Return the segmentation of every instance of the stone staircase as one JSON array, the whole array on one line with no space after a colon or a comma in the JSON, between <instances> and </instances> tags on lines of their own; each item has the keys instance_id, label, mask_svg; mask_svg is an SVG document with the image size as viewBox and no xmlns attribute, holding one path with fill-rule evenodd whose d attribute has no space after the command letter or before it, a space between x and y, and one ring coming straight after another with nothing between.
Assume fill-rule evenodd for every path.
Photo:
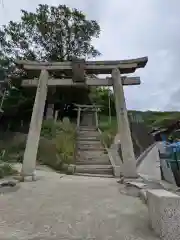
<instances>
[{"instance_id":1,"label":"stone staircase","mask_svg":"<svg viewBox=\"0 0 180 240\"><path fill-rule=\"evenodd\" d=\"M76 166L76 174L96 176L101 176L112 177L113 175L113 169L106 151L101 143L100 138L100 134L96 128L92 127L80 127L80 128L78 132L77 147Z\"/></svg>"}]
</instances>

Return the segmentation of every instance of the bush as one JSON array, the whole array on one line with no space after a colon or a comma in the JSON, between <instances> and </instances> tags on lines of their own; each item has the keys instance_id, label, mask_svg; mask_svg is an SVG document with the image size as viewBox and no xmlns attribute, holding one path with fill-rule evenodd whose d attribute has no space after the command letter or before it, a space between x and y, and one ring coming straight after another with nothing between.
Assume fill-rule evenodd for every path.
<instances>
[{"instance_id":1,"label":"bush","mask_svg":"<svg viewBox=\"0 0 180 240\"><path fill-rule=\"evenodd\" d=\"M11 163L15 162L22 163L24 154L25 147L26 143L25 145L25 139L23 142L19 142L15 143L7 148L6 151L5 155L4 156L4 162L13 162Z\"/></svg>"},{"instance_id":2,"label":"bush","mask_svg":"<svg viewBox=\"0 0 180 240\"><path fill-rule=\"evenodd\" d=\"M45 120L44 122L43 120L41 132L41 136L46 138L51 139L54 137L55 137L57 129L57 125L59 124L55 124L53 120Z\"/></svg>"},{"instance_id":3,"label":"bush","mask_svg":"<svg viewBox=\"0 0 180 240\"><path fill-rule=\"evenodd\" d=\"M17 171L13 169L13 168L10 164L2 162L0 162L0 178L4 178L3 177L12 175L16 173L17 173Z\"/></svg>"},{"instance_id":4,"label":"bush","mask_svg":"<svg viewBox=\"0 0 180 240\"><path fill-rule=\"evenodd\" d=\"M76 147L76 127L67 119L65 119L61 122L54 123L54 121L44 121L41 133L41 137L39 149L38 154L38 159L44 164L48 165L54 169L57 170L61 170L63 164L71 164L74 162Z\"/></svg>"},{"instance_id":5,"label":"bush","mask_svg":"<svg viewBox=\"0 0 180 240\"><path fill-rule=\"evenodd\" d=\"M49 139L42 137L41 138L39 144L38 152L37 157L37 161L42 164L47 165L52 168L58 170L60 170L60 164L61 164L57 155L56 143L54 137L53 139Z\"/></svg>"},{"instance_id":6,"label":"bush","mask_svg":"<svg viewBox=\"0 0 180 240\"><path fill-rule=\"evenodd\" d=\"M6 150L4 155L3 160L5 162L22 162L25 148L26 144L26 139L27 135L26 134L18 133L14 133L16 134L12 134L11 138L10 138L3 143L5 144L1 144L0 149L0 151L4 149Z\"/></svg>"},{"instance_id":7,"label":"bush","mask_svg":"<svg viewBox=\"0 0 180 240\"><path fill-rule=\"evenodd\" d=\"M62 162L67 164L71 164L74 162L76 147L76 129L74 125L70 123L66 118L64 121L59 123L58 127L58 131L56 137L56 145L57 151L60 157L61 160L62 158Z\"/></svg>"},{"instance_id":8,"label":"bush","mask_svg":"<svg viewBox=\"0 0 180 240\"><path fill-rule=\"evenodd\" d=\"M75 154L75 141L76 143L75 137L73 133L69 133L61 131L56 138L56 145L57 151L63 163L70 164L72 164L74 162Z\"/></svg>"},{"instance_id":9,"label":"bush","mask_svg":"<svg viewBox=\"0 0 180 240\"><path fill-rule=\"evenodd\" d=\"M3 161L4 159L5 154L5 150L4 150L0 152L0 178L4 178L3 177L15 174L16 172L12 167L11 165Z\"/></svg>"},{"instance_id":10,"label":"bush","mask_svg":"<svg viewBox=\"0 0 180 240\"><path fill-rule=\"evenodd\" d=\"M99 127L102 132L101 137L102 144L103 143L105 143L108 148L110 147L113 142L115 136L117 132L117 122L116 117L112 117L112 120L110 124L109 121L108 116L104 116L102 115L100 116L100 120Z\"/></svg>"},{"instance_id":11,"label":"bush","mask_svg":"<svg viewBox=\"0 0 180 240\"><path fill-rule=\"evenodd\" d=\"M101 140L102 144L105 144L107 148L109 148L113 142L114 138L114 135L113 135L107 131L103 131L105 132L102 132L101 136Z\"/></svg>"},{"instance_id":12,"label":"bush","mask_svg":"<svg viewBox=\"0 0 180 240\"><path fill-rule=\"evenodd\" d=\"M37 160L39 163L47 165L56 170L61 170L63 164L73 164L74 160L76 148L76 129L75 125L71 124L67 118L60 122L54 123L54 121L49 120L45 120L42 125L41 136L39 143L38 153L37 156ZM22 162L25 148L27 135L19 133L7 144L6 151L3 157L3 162L9 163L18 162Z\"/></svg>"}]
</instances>

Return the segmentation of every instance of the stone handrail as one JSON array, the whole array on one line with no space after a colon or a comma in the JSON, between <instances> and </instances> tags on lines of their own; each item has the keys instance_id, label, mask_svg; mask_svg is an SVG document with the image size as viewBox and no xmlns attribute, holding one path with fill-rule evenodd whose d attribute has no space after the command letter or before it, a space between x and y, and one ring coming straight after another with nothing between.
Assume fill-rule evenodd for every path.
<instances>
[{"instance_id":1,"label":"stone handrail","mask_svg":"<svg viewBox=\"0 0 180 240\"><path fill-rule=\"evenodd\" d=\"M111 164L113 168L113 173L115 177L120 177L120 165L116 165L116 164L110 150L109 149L104 141L102 139L102 143L104 146L105 150L106 150ZM101 136L102 134L102 132L99 127L98 130L100 134Z\"/></svg>"}]
</instances>

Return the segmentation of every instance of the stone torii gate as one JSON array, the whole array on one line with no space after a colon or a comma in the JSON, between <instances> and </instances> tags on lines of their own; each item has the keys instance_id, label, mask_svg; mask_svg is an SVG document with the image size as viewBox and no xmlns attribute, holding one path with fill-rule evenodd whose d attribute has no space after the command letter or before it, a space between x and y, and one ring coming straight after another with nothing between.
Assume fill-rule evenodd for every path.
<instances>
[{"instance_id":1,"label":"stone torii gate","mask_svg":"<svg viewBox=\"0 0 180 240\"><path fill-rule=\"evenodd\" d=\"M81 113L89 110L91 113L95 113L93 115L96 128L98 128L99 124L98 123L98 113L100 110L101 106L99 105L90 105L78 104L74 104L76 108L75 110L77 111L77 128L81 127L80 126L81 118ZM93 121L93 118L90 119ZM94 124L92 123L91 123L92 125Z\"/></svg>"},{"instance_id":2,"label":"stone torii gate","mask_svg":"<svg viewBox=\"0 0 180 240\"><path fill-rule=\"evenodd\" d=\"M22 86L27 87L37 87L36 95L29 130L23 162L22 173L22 177L29 176L33 176L33 173L36 167L36 160L43 117L44 109L48 91L48 87L75 86L113 86L115 98L116 111L117 117L118 131L120 138L122 152L123 162L122 170L124 177L137 177L136 168L136 163L131 136L128 119L123 87L123 85L140 85L140 77L132 77L124 76L124 74L129 74L134 72L139 68L144 68L149 58L145 57L144 58L116 61L93 61L75 60L71 62L41 62L21 60L17 60L16 63L33 76L34 71L36 74L34 79L24 79L22 82ZM111 74L111 77L99 78L91 74ZM37 80L37 74L41 76ZM52 77L52 76L54 72L56 77Z\"/></svg>"}]
</instances>

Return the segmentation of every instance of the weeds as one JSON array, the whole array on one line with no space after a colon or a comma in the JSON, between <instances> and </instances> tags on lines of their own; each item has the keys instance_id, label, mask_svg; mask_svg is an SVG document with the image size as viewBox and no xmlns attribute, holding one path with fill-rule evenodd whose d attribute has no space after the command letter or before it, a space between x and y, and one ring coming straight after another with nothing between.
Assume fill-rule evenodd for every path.
<instances>
[{"instance_id":1,"label":"weeds","mask_svg":"<svg viewBox=\"0 0 180 240\"><path fill-rule=\"evenodd\" d=\"M0 153L0 178L2 178L6 176L12 175L16 173L16 169L15 171L13 168L9 163L5 162L4 163L4 158L6 151L4 150L3 149Z\"/></svg>"}]
</instances>

